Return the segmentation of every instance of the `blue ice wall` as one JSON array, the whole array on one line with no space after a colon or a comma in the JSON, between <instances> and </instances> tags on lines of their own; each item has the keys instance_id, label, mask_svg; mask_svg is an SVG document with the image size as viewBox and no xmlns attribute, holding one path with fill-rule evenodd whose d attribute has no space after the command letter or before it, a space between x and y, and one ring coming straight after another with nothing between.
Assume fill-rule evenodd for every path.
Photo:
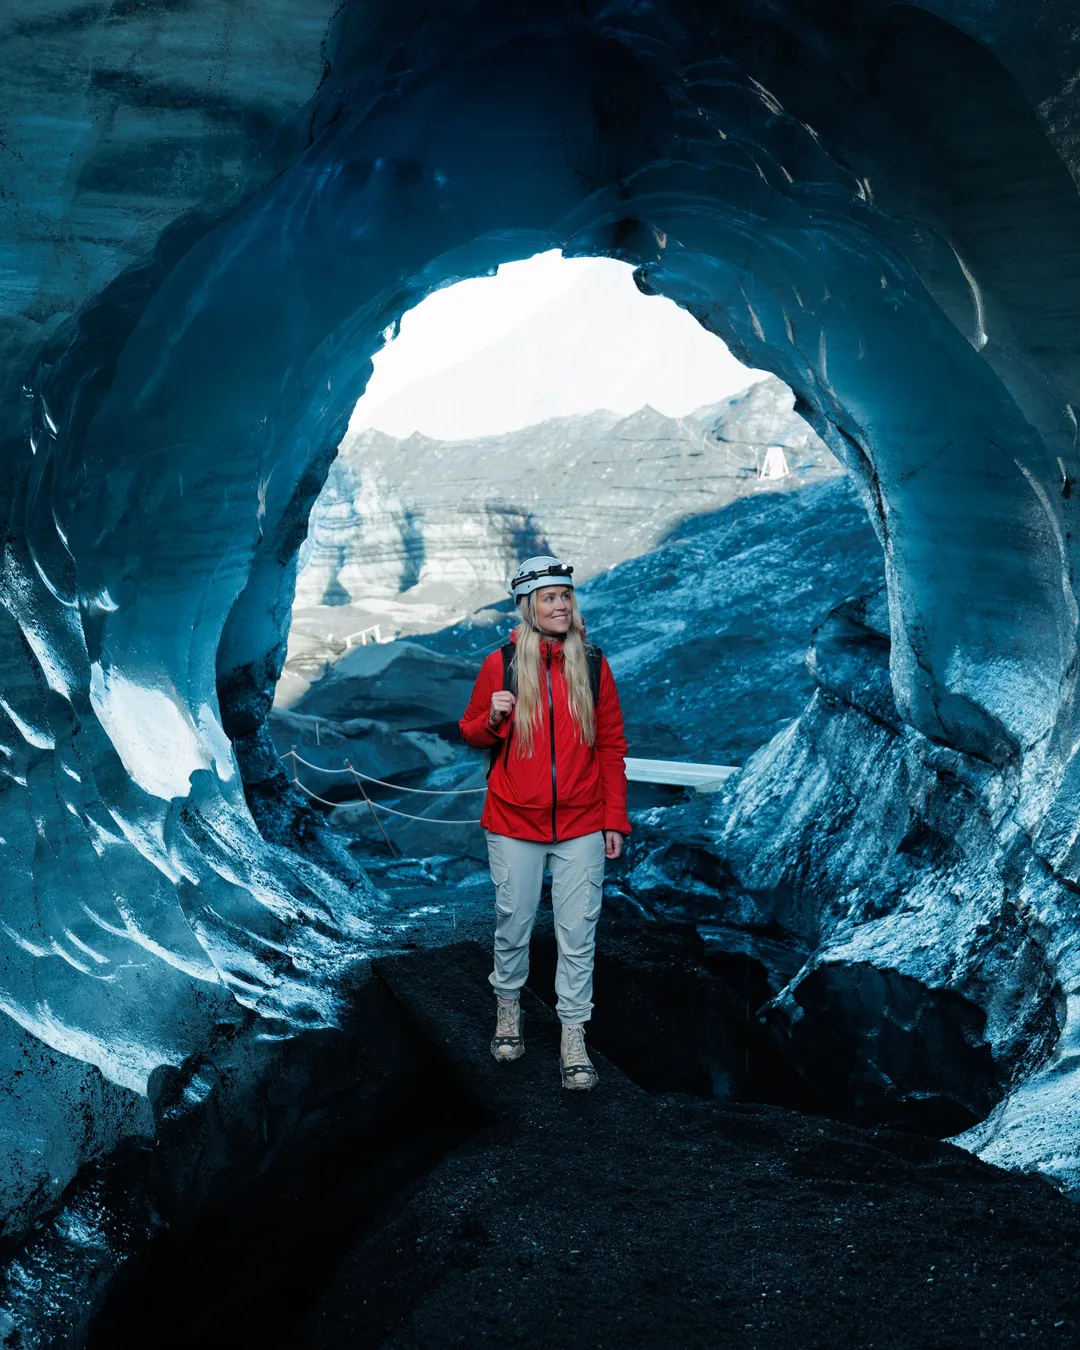
<instances>
[{"instance_id":1,"label":"blue ice wall","mask_svg":"<svg viewBox=\"0 0 1080 1350\"><path fill-rule=\"evenodd\" d=\"M0 1139L10 1140L7 1203L39 1206L83 1157L138 1117L149 1073L200 1048L216 1023L256 1014L280 1031L335 1018L335 974L363 953L374 894L292 800L262 725L283 656L295 564L306 518L385 330L430 290L551 246L634 262L642 288L675 298L755 366L775 370L855 477L886 554L893 694L906 728L988 768L1011 821L1064 879L1078 881L1075 530L1080 218L1074 113L1067 91L1076 56L1058 24L1004 6L759 5L507 4L345 6L338 12L290 0L228 35L220 8L206 0L177 15L13 16L3 37L16 146L36 147L37 170L15 169L17 211L3 222L8 521L0 583L0 829L5 867L0 1004L15 1028L121 1091L84 1142L61 1139L63 1076L43 1062L17 1112L0 1106ZM93 52L86 80L64 80L75 58Z\"/></svg>"}]
</instances>

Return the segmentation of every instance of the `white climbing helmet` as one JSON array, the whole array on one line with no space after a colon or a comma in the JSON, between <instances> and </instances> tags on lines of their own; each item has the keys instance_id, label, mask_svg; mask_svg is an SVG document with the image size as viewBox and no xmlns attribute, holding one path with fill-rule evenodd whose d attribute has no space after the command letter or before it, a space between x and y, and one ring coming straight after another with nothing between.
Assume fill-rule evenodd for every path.
<instances>
[{"instance_id":1,"label":"white climbing helmet","mask_svg":"<svg viewBox=\"0 0 1080 1350\"><path fill-rule=\"evenodd\" d=\"M551 555L539 555L527 559L519 565L510 582L510 594L516 602L523 596L548 585L561 584L573 588L574 584L572 579L573 567L563 563Z\"/></svg>"}]
</instances>

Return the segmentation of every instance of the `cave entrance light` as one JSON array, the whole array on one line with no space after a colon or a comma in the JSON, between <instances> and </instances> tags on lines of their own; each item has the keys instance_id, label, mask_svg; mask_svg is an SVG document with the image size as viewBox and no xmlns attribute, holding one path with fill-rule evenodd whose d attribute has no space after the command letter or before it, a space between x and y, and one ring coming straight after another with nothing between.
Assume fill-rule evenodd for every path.
<instances>
[{"instance_id":1,"label":"cave entrance light","mask_svg":"<svg viewBox=\"0 0 1080 1350\"><path fill-rule=\"evenodd\" d=\"M479 606L504 600L506 579L520 557L549 545L577 559L579 581L652 547L680 516L721 505L731 485L710 478L716 460L739 489L760 457L749 445L716 446L708 420L722 402L767 376L736 361L722 341L668 299L639 292L630 265L606 257L566 258L556 250L499 267L497 273L440 289L405 314L373 361L374 371L312 512L300 559L288 658L274 701L288 707L307 687L310 675L352 647L427 632L456 621Z\"/></svg>"}]
</instances>

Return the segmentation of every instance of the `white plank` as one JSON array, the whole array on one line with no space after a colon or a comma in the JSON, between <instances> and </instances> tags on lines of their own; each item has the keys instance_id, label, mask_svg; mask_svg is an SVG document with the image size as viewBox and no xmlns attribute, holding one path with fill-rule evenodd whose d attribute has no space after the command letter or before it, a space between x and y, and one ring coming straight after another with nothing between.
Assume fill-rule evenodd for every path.
<instances>
[{"instance_id":1,"label":"white plank","mask_svg":"<svg viewBox=\"0 0 1080 1350\"><path fill-rule=\"evenodd\" d=\"M675 786L691 787L700 792L714 792L737 770L737 766L732 766L646 759L627 757L625 761L628 781Z\"/></svg>"}]
</instances>

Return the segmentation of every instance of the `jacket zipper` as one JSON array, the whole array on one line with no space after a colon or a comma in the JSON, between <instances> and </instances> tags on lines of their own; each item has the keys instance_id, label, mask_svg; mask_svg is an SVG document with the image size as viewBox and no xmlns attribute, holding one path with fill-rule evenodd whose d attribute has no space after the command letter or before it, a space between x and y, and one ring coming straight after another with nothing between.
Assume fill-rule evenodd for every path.
<instances>
[{"instance_id":1,"label":"jacket zipper","mask_svg":"<svg viewBox=\"0 0 1080 1350\"><path fill-rule=\"evenodd\" d=\"M551 649L548 645L547 654L547 687L549 719L551 766L552 811L552 842L557 842L556 816L557 802L557 788L555 750L556 746L551 671Z\"/></svg>"}]
</instances>

